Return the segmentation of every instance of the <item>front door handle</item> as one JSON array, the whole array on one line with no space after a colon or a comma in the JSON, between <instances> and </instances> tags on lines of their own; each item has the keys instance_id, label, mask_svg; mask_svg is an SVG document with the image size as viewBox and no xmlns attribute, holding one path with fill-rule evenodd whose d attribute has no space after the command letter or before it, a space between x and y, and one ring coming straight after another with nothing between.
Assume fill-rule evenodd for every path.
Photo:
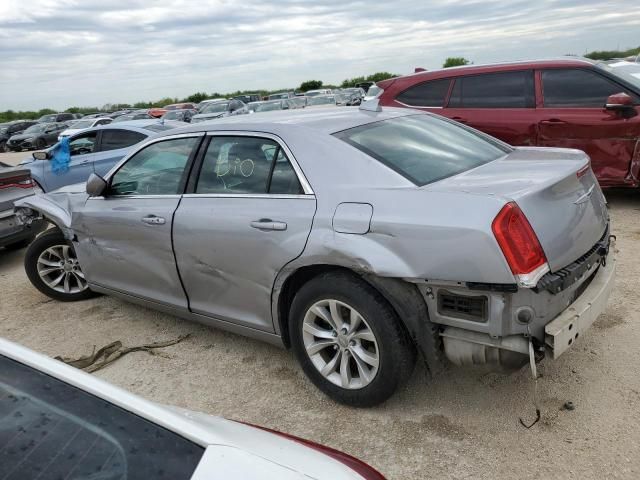
<instances>
[{"instance_id":1,"label":"front door handle","mask_svg":"<svg viewBox=\"0 0 640 480\"><path fill-rule=\"evenodd\" d=\"M283 231L287 229L287 224L284 222L274 221L270 219L261 219L256 221L252 221L250 224L251 227L261 230L266 230Z\"/></svg>"},{"instance_id":2,"label":"front door handle","mask_svg":"<svg viewBox=\"0 0 640 480\"><path fill-rule=\"evenodd\" d=\"M551 118L553 119L544 120L540 122L541 124L546 125L565 125L567 122L564 121L559 119Z\"/></svg>"},{"instance_id":3,"label":"front door handle","mask_svg":"<svg viewBox=\"0 0 640 480\"><path fill-rule=\"evenodd\" d=\"M166 223L166 222L165 218L156 216L154 215L150 215L145 217L144 216L141 220L145 223L151 225L162 225Z\"/></svg>"}]
</instances>

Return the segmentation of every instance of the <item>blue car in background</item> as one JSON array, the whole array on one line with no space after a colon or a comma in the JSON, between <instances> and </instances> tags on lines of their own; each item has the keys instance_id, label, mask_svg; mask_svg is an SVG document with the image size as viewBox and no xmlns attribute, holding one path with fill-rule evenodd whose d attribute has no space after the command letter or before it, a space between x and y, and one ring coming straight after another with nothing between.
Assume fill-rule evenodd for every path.
<instances>
[{"instance_id":1,"label":"blue car in background","mask_svg":"<svg viewBox=\"0 0 640 480\"><path fill-rule=\"evenodd\" d=\"M46 150L48 159L38 160L34 155L42 155L42 152L37 152L20 164L20 168L30 170L32 178L45 193L59 188L63 186L86 181L90 174L94 173L103 176L130 151L131 147L143 141L156 133L186 125L182 122L162 121L155 119L146 119L105 125L84 130L69 137L69 144L70 156L68 168L64 173L54 172L51 156L56 145Z\"/></svg>"}]
</instances>

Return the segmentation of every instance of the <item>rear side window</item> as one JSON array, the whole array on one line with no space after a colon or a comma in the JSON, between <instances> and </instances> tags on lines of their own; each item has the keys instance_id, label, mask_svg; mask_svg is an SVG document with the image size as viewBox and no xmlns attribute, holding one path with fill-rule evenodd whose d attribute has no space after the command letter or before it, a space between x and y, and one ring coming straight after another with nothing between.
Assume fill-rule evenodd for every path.
<instances>
[{"instance_id":1,"label":"rear side window","mask_svg":"<svg viewBox=\"0 0 640 480\"><path fill-rule=\"evenodd\" d=\"M407 105L422 107L443 107L449 89L450 79L442 79L422 83L413 86L404 91L397 97L397 101L401 102Z\"/></svg>"},{"instance_id":2,"label":"rear side window","mask_svg":"<svg viewBox=\"0 0 640 480\"><path fill-rule=\"evenodd\" d=\"M278 143L270 139L254 137L216 137L211 138L200 172L195 193L206 194L301 194L302 190L297 176L284 152Z\"/></svg>"},{"instance_id":3,"label":"rear side window","mask_svg":"<svg viewBox=\"0 0 640 480\"><path fill-rule=\"evenodd\" d=\"M203 448L176 434L95 396L8 358L0 356L0 478L7 480L40 479L98 479L102 480L147 479L185 480L190 478L204 452Z\"/></svg>"},{"instance_id":4,"label":"rear side window","mask_svg":"<svg viewBox=\"0 0 640 480\"><path fill-rule=\"evenodd\" d=\"M477 75L456 78L448 106L452 108L533 108L535 104L534 75L533 70L519 71Z\"/></svg>"},{"instance_id":5,"label":"rear side window","mask_svg":"<svg viewBox=\"0 0 640 480\"><path fill-rule=\"evenodd\" d=\"M106 129L102 131L101 144L100 151L106 151L129 147L145 139L147 137L143 134L138 132L120 129Z\"/></svg>"},{"instance_id":6,"label":"rear side window","mask_svg":"<svg viewBox=\"0 0 640 480\"><path fill-rule=\"evenodd\" d=\"M453 176L501 157L511 151L509 147L470 129L432 115L411 115L368 124L333 134L333 135L391 168L417 185L421 186L448 177Z\"/></svg>"},{"instance_id":7,"label":"rear side window","mask_svg":"<svg viewBox=\"0 0 640 480\"><path fill-rule=\"evenodd\" d=\"M580 69L550 69L542 72L544 107L564 107L603 108L609 95L623 92L627 93L637 101L638 97L616 83L592 71Z\"/></svg>"}]
</instances>

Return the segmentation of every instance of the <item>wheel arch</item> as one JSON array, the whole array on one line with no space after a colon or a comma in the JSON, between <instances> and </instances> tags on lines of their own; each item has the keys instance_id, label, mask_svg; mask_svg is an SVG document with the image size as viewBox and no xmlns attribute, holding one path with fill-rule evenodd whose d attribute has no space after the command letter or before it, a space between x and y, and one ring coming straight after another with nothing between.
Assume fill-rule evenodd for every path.
<instances>
[{"instance_id":1,"label":"wheel arch","mask_svg":"<svg viewBox=\"0 0 640 480\"><path fill-rule=\"evenodd\" d=\"M416 285L400 279L383 277L368 273L360 273L345 266L325 264L303 266L291 272L281 283L281 287L274 291L276 327L286 348L290 348L291 344L289 328L289 307L296 294L303 285L319 275L329 272L343 272L354 276L364 281L376 290L392 308L400 321L401 325L411 341L422 357L430 373L434 374L442 369L444 358L438 326L430 322L427 305Z\"/></svg>"}]
</instances>

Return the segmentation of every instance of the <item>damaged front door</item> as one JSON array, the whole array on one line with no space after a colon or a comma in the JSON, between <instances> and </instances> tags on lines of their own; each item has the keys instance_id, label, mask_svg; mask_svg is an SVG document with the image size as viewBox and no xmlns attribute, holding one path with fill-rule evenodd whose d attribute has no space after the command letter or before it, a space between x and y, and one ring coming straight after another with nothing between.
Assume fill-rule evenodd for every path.
<instances>
[{"instance_id":1,"label":"damaged front door","mask_svg":"<svg viewBox=\"0 0 640 480\"><path fill-rule=\"evenodd\" d=\"M90 198L76 220L77 248L79 259L89 283L167 305L186 308L187 301L179 279L172 248L171 232L173 215L180 202L190 155L199 141L198 136L176 138L152 143L135 154L110 178L107 194L103 197Z\"/></svg>"}]
</instances>

